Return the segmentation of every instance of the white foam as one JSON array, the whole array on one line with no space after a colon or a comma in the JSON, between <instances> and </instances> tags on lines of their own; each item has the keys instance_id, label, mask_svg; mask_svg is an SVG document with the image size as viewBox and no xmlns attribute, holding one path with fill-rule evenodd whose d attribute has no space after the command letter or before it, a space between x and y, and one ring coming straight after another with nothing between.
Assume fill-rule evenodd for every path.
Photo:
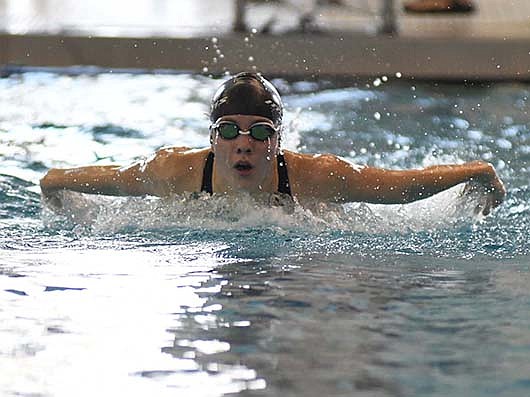
<instances>
[{"instance_id":1,"label":"white foam","mask_svg":"<svg viewBox=\"0 0 530 397\"><path fill-rule=\"evenodd\" d=\"M160 199L152 197L126 197L128 198L96 196L72 192L64 192L62 196L63 210L61 215L55 215L48 208L44 212L44 222L49 225L66 220L91 232L100 233L115 232L126 229L153 230L181 228L215 230L234 230L248 228L262 228L271 227L283 229L299 229L317 233L329 230L339 230L379 234L388 233L442 229L464 224L471 224L481 219L475 212L482 198L477 195L461 195L463 184L430 198L405 205L381 205L361 203L336 204L319 202L305 203L303 207L289 200L279 199L281 206L271 206L269 202L278 201L276 197L265 196L257 198L243 194L237 197L189 194Z\"/></svg>"}]
</instances>

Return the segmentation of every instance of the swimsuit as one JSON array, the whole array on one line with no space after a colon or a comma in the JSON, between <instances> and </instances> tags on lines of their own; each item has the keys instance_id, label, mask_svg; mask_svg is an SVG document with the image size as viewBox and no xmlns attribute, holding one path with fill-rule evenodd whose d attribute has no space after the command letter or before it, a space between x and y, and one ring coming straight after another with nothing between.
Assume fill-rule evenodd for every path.
<instances>
[{"instance_id":1,"label":"swimsuit","mask_svg":"<svg viewBox=\"0 0 530 397\"><path fill-rule=\"evenodd\" d=\"M283 154L277 154L277 167L279 180L278 183L278 193L285 194L292 196L289 182L286 164ZM201 188L201 192L206 192L210 194L213 194L212 176L213 172L214 152L209 152L203 172L203 176Z\"/></svg>"}]
</instances>

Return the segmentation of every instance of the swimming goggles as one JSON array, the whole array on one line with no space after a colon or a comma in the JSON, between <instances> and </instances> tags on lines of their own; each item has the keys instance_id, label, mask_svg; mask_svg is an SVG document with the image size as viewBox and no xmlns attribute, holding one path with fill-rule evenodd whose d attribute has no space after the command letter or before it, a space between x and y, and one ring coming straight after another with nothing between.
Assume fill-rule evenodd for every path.
<instances>
[{"instance_id":1,"label":"swimming goggles","mask_svg":"<svg viewBox=\"0 0 530 397\"><path fill-rule=\"evenodd\" d=\"M211 131L215 132L224 139L230 140L236 138L239 134L244 135L249 135L256 140L260 141L264 141L268 139L274 135L277 131L273 126L267 123L261 122L256 123L251 126L248 130L244 131L240 129L239 125L234 122L228 121L218 121L210 127Z\"/></svg>"}]
</instances>

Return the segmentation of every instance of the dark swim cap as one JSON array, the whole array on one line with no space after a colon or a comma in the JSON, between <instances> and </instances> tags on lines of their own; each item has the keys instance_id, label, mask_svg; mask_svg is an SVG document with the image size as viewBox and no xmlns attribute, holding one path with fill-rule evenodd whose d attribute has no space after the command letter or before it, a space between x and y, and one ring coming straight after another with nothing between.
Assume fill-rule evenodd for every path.
<instances>
[{"instance_id":1,"label":"dark swim cap","mask_svg":"<svg viewBox=\"0 0 530 397\"><path fill-rule=\"evenodd\" d=\"M267 80L260 75L255 73L244 72L236 75L225 82L220 86L214 95L211 102L210 120L214 123L222 116L238 114L249 115L255 115L265 117L271 120L277 128L281 126L283 114L283 105L279 94L275 87Z\"/></svg>"}]
</instances>

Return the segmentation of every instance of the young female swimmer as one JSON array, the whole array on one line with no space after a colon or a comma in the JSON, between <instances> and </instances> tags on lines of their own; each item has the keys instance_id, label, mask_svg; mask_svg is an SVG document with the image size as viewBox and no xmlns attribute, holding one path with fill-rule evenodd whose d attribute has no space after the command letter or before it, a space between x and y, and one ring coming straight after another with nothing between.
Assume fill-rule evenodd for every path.
<instances>
[{"instance_id":1,"label":"young female swimmer","mask_svg":"<svg viewBox=\"0 0 530 397\"><path fill-rule=\"evenodd\" d=\"M53 206L60 206L59 191L66 190L103 195L144 195L165 196L186 192L203 192L234 195L239 192L258 193L278 193L291 196L302 204L308 200L336 202L364 202L386 204L400 204L426 198L461 183L467 183L471 189L483 189L485 196L482 211L484 216L503 202L506 192L492 165L481 160L457 165L439 165L423 169L391 170L354 165L334 155L310 155L280 149L283 109L281 98L275 87L258 73L240 73L222 84L213 97L211 105L210 147L200 150L192 150L182 147L164 148L155 153L149 161L125 167L115 166L92 166L69 169L51 169L41 181L42 196Z\"/></svg>"}]
</instances>

